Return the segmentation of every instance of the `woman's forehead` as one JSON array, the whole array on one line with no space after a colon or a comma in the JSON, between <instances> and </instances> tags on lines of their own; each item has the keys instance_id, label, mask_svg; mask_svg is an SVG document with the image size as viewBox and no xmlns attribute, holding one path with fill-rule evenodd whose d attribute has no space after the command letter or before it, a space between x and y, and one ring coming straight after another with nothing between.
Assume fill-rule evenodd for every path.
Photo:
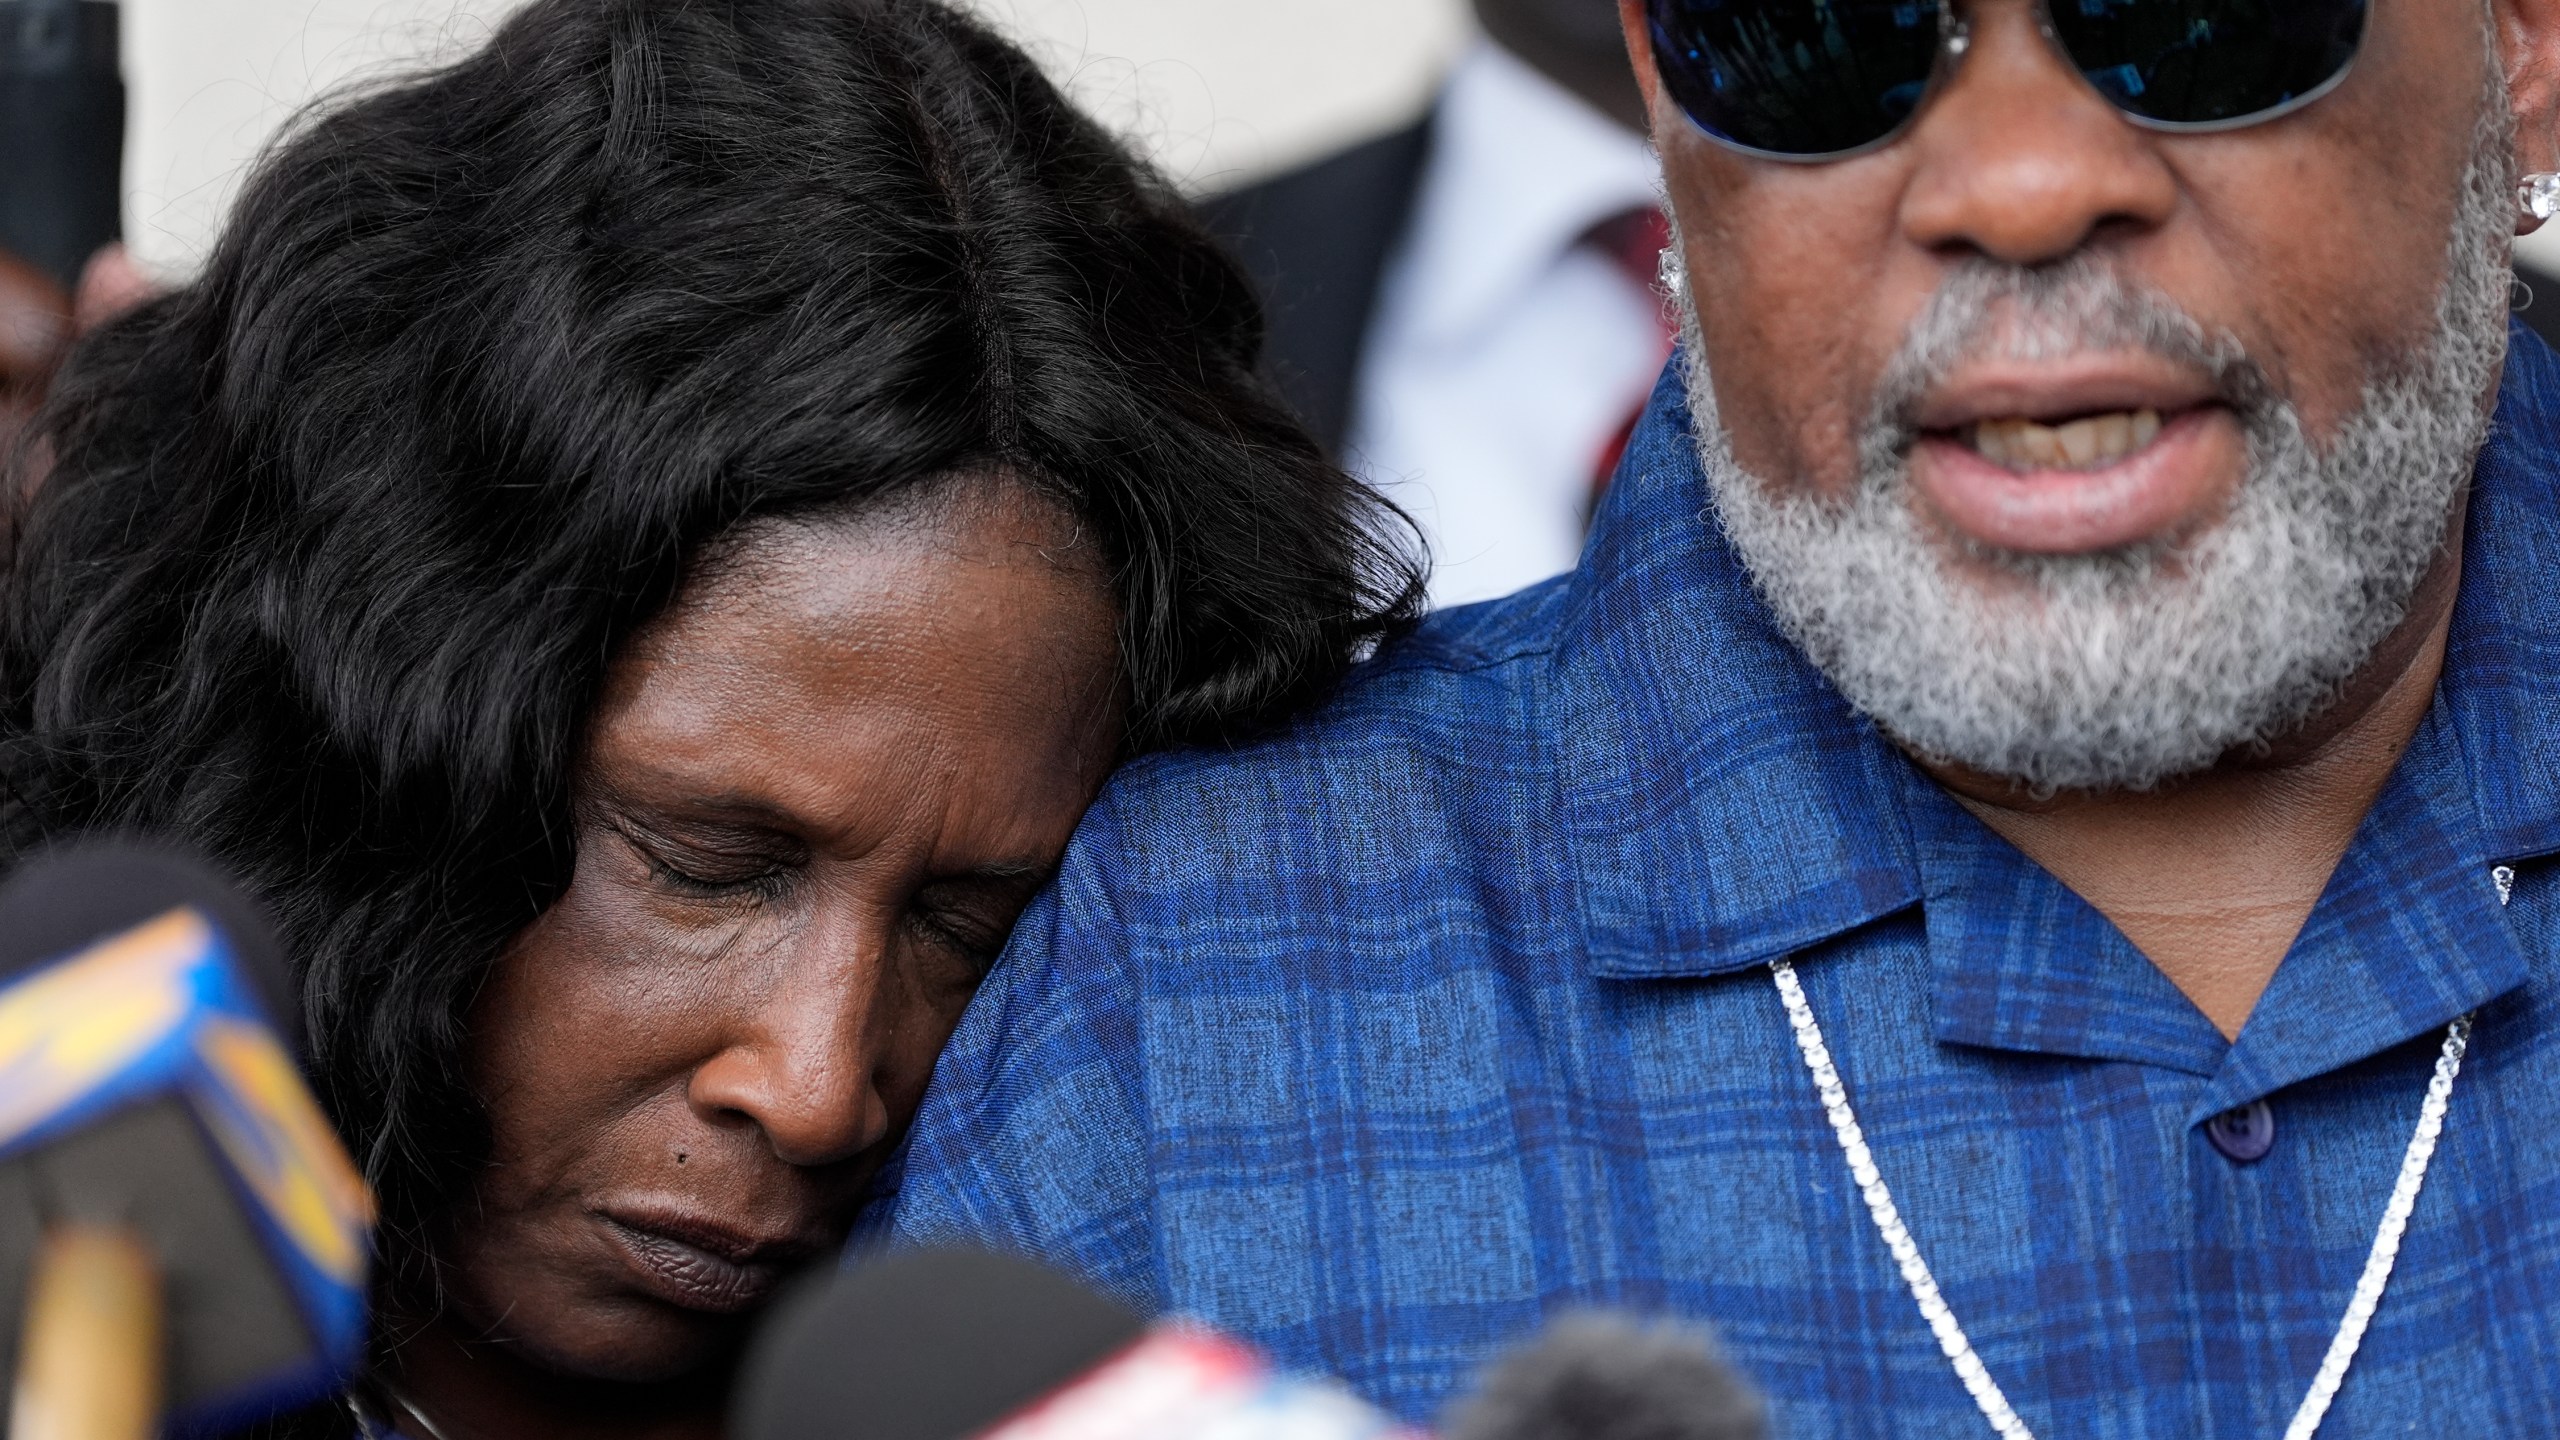
<instances>
[{"instance_id":1,"label":"woman's forehead","mask_svg":"<svg viewBox=\"0 0 2560 1440\"><path fill-rule=\"evenodd\" d=\"M663 797L747 793L821 831L885 824L919 792L990 788L1019 796L1042 787L1042 775L1081 774L1118 745L1116 614L1098 567L1059 564L1055 552L1073 538L1072 522L1036 503L952 505L934 525L882 527L856 523L776 526L742 541L721 568L637 637L612 667L582 768L594 783Z\"/></svg>"}]
</instances>

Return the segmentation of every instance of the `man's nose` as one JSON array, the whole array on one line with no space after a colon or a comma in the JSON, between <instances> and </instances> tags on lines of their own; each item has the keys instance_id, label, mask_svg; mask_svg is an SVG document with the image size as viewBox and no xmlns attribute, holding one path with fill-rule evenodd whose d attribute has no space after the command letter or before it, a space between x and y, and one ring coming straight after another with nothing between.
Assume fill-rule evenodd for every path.
<instances>
[{"instance_id":1,"label":"man's nose","mask_svg":"<svg viewBox=\"0 0 2560 1440\"><path fill-rule=\"evenodd\" d=\"M1985 0L1976 4L1965 48L1952 75L1907 138L1918 156L1899 215L1907 239L1934 251L1978 254L2012 264L2033 265L2063 258L2114 228L2136 233L2165 223L2179 202L2178 183L2153 134L2136 128L2086 82L2041 32L2032 7L2021 0Z\"/></svg>"},{"instance_id":2,"label":"man's nose","mask_svg":"<svg viewBox=\"0 0 2560 1440\"><path fill-rule=\"evenodd\" d=\"M789 962L734 1029L729 1044L694 1071L686 1094L695 1109L716 1123L751 1123L759 1129L778 1158L796 1166L817 1167L848 1160L885 1138L891 1124L878 1074L874 1012L884 998L879 980L885 959L877 936L822 959L804 953Z\"/></svg>"}]
</instances>

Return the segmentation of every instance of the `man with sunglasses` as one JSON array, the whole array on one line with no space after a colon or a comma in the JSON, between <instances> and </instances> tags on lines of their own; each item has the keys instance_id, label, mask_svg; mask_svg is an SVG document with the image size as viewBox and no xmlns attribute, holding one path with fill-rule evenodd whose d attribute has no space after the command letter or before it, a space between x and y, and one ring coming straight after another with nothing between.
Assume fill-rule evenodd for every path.
<instances>
[{"instance_id":1,"label":"man with sunglasses","mask_svg":"<svg viewBox=\"0 0 2560 1440\"><path fill-rule=\"evenodd\" d=\"M1667 1310L1712 1321L1793 1437L2560 1434L2560 417L2560 359L2507 323L2509 244L2560 206L2560 2L2536 0L1621 0L1670 190L1686 336L1572 577L1428 624L1310 721L1258 744L1143 762L1108 791L946 1054L913 1140L894 1222L908 1239L968 1236L1056 1257L1134 1294L1226 1324L1426 1419L1492 1349L1579 1304Z\"/></svg>"}]
</instances>

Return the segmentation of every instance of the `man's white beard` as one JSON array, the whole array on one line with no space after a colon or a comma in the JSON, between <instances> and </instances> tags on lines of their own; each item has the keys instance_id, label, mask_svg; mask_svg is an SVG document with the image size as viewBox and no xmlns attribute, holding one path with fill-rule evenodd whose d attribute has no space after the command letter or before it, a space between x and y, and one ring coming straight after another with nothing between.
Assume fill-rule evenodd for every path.
<instances>
[{"instance_id":1,"label":"man's white beard","mask_svg":"<svg viewBox=\"0 0 2560 1440\"><path fill-rule=\"evenodd\" d=\"M1976 260L1954 274L1920 317L1880 385L1874 416L1860 433L1861 478L1845 504L1766 484L1736 463L1705 370L1691 358L1687 390L1713 507L1778 625L1852 702L1911 750L2039 789L2148 789L2291 733L2326 709L2400 622L2439 550L2487 426L2481 409L2504 361L2512 213L2509 131L2499 96L2464 180L2433 345L2410 365L2370 380L2358 409L2324 446L2310 442L2297 412L2230 338L2214 339L2172 303L2087 257L2035 270ZM2036 555L1968 548L1964 559L2009 583L1994 586L1954 569L1952 543L1926 532L1907 495L1911 405L1959 360L1992 354L2034 357L2121 346L2163 353L2214 375L2249 437L2250 469L2225 519L2189 542L2083 555ZM1689 358L1703 355L1690 287L1679 286Z\"/></svg>"}]
</instances>

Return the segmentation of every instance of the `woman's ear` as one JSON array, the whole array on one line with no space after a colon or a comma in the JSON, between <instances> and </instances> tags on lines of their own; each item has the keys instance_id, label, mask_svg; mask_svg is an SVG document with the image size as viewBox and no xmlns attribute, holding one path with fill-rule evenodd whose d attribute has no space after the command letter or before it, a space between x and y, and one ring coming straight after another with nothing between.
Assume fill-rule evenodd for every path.
<instances>
[{"instance_id":1,"label":"woman's ear","mask_svg":"<svg viewBox=\"0 0 2560 1440\"><path fill-rule=\"evenodd\" d=\"M2504 70L2510 105L2516 121L2516 169L2520 175L2560 171L2560 0L2490 0L2498 47L2498 60ZM2527 234L2541 227L2542 221L2520 215L2516 233Z\"/></svg>"}]
</instances>

